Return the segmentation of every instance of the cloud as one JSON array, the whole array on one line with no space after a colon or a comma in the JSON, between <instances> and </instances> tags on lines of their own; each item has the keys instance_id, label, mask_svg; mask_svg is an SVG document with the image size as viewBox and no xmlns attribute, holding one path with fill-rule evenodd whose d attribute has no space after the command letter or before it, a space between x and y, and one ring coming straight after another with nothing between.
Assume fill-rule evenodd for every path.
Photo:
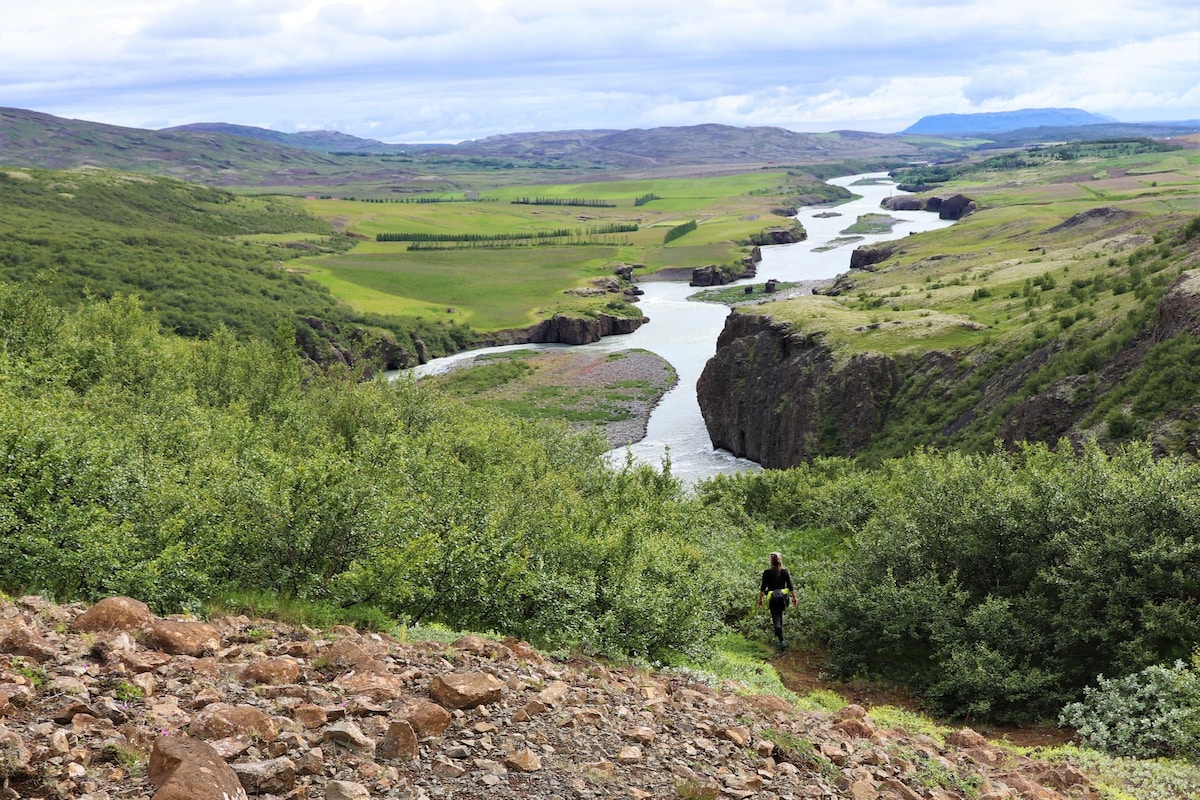
<instances>
[{"instance_id":1,"label":"cloud","mask_svg":"<svg viewBox=\"0 0 1200 800\"><path fill-rule=\"evenodd\" d=\"M897 131L924 114L1000 110L1038 105L1074 106L1127 119L1196 117L1200 10L1176 0L1093 0L1065 23L1043 0L835 0L620 0L565 2L558 0L353 0L46 0L13 8L0 32L0 103L138 127L206 120L265 125L283 130L328 127L395 141L452 140L520 130L599 127L616 128L708 122L779 125L798 130L848 128Z\"/></svg>"}]
</instances>

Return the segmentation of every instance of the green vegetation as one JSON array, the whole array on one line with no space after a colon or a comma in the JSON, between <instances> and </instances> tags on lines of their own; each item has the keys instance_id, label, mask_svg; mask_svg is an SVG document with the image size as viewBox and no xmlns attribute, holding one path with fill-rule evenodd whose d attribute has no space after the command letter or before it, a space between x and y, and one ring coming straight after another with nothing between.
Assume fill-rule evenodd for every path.
<instances>
[{"instance_id":1,"label":"green vegetation","mask_svg":"<svg viewBox=\"0 0 1200 800\"><path fill-rule=\"evenodd\" d=\"M955 164L912 167L894 170L892 174L901 190L918 192L927 191L935 186L972 174L989 171L1013 171L1033 168L1057 162L1069 162L1087 159L1104 159L1170 152L1180 149L1180 145L1144 138L1125 138L1074 142L1049 146L1035 146L1021 150L1016 150L980 161Z\"/></svg>"},{"instance_id":2,"label":"green vegetation","mask_svg":"<svg viewBox=\"0 0 1200 800\"><path fill-rule=\"evenodd\" d=\"M1116 679L1099 678L1096 686L1085 690L1084 701L1066 705L1060 717L1060 723L1075 729L1082 740L1090 747L1114 754L1136 758L1177 757L1200 763L1200 675L1194 670L1200 667L1200 650L1196 650L1190 667L1179 659L1172 666L1152 665L1135 674Z\"/></svg>"},{"instance_id":3,"label":"green vegetation","mask_svg":"<svg viewBox=\"0 0 1200 800\"><path fill-rule=\"evenodd\" d=\"M776 549L801 555L805 563L790 567L806 581L798 590L804 623L830 651L829 670L841 677L881 677L914 685L943 715L1017 721L1053 717L1101 674L1124 675L1189 654L1200 641L1200 553L1193 536L1200 527L1200 468L1195 463L1153 459L1144 444L1110 457L1091 447L1081 456L1030 444L1018 452L981 455L920 452L870 470L836 458L789 470L717 478L700 488L702 500L715 509L745 514L744 528L766 525Z\"/></svg>"},{"instance_id":4,"label":"green vegetation","mask_svg":"<svg viewBox=\"0 0 1200 800\"><path fill-rule=\"evenodd\" d=\"M832 674L902 681L944 715L996 721L1062 717L1092 743L1119 752L1196 755L1195 669L1178 664L1200 645L1200 473L1194 461L1170 457L1196 438L1194 417L1177 419L1164 440L1160 415L1195 402L1199 356L1192 336L1147 343L1141 367L1109 386L1104 365L1145 334L1157 302L1176 280L1192 287L1200 232L1196 155L1122 143L1120 151L1063 150L1008 161L1001 182L964 171L947 176L946 189L968 190L982 210L950 230L907 238L894 257L837 295L781 304L771 312L820 331L839 359L874 351L917 362L934 350L948 354L954 392L915 381L890 409L889 428L859 459L819 458L803 468L714 479L689 491L665 469L608 466L603 439L569 426L620 416L619 401L650 397L653 381L552 381L548 362L515 355L437 382L367 380L363 370L298 358L294 346L338 348L385 336L422 339L434 354L464 348L479 331L526 324L551 314L636 313L618 301L564 295L621 265L673 266L735 262L770 210L809 196L843 197L783 168L732 176L483 188L477 201L432 180L429 198L398 202L242 197L168 180L94 171L0 170L0 572L0 587L76 600L130 593L162 611L227 609L445 638L473 629L721 677L822 708L832 697L792 697L767 665L763 616L748 599L764 553L782 549L799 581L795 628L829 653ZM1097 444L1053 451L1047 442L1000 453L991 443L1003 412L1065 380L1098 398L1087 422ZM1113 775L1110 787L1147 786L1139 797L1194 795L1198 779L1176 762L1131 762L1066 748L1061 757ZM469 245L625 225L628 241L501 250L405 251L376 237L403 230L432 244ZM918 764L924 785L969 794L977 788L932 764ZM517 184L503 158L476 162L474 178L495 171ZM990 393L991 379L1024 362L1021 380ZM776 743L804 763L804 740L780 736ZM663 247L663 233L694 220L689 236ZM879 713L919 732L923 723L893 710ZM1087 215L1102 205L1121 212L1099 226ZM564 200L535 206L512 203L521 196ZM1135 710L1143 728L1120 725Z\"/></svg>"},{"instance_id":5,"label":"green vegetation","mask_svg":"<svg viewBox=\"0 0 1200 800\"><path fill-rule=\"evenodd\" d=\"M905 454L922 445L987 453L998 436L1053 443L1064 434L1112 447L1144 435L1154 435L1155 446L1172 453L1196 453L1196 391L1200 354L1194 336L1151 334L1159 301L1173 285L1195 294L1195 269L1200 263L1200 157L1150 148L1144 153L1103 161L1074 162L1055 159L1033 169L1007 171L994 182L987 171L961 172L959 180L944 191L960 191L977 200L980 210L948 229L901 238L889 259L843 278L834 292L763 306L760 312L822 338L840 364L866 353L891 357L904 379L888 405L885 423L857 455L869 464ZM1079 416L1071 431L1053 414L1027 413L1041 402L1064 403ZM815 441L815 455L845 455L836 435ZM1127 354L1123 369L1113 367L1118 354Z\"/></svg>"},{"instance_id":6,"label":"green vegetation","mask_svg":"<svg viewBox=\"0 0 1200 800\"><path fill-rule=\"evenodd\" d=\"M296 273L294 259L305 252L343 252L352 245L325 222L307 214L294 200L275 197L239 198L229 193L173 180L88 169L65 172L0 169L0 280L40 285L45 294L64 307L76 306L87 299L136 294L144 307L154 309L163 327L188 336L210 336L223 327L243 336L271 339L279 322L293 329L298 344L314 358L329 358L332 351L367 352L383 333L403 343L418 335L433 354L461 350L473 335L455 324L431 324L392 316L355 314L320 286Z\"/></svg>"},{"instance_id":7,"label":"green vegetation","mask_svg":"<svg viewBox=\"0 0 1200 800\"><path fill-rule=\"evenodd\" d=\"M692 219L685 223L673 227L668 230L664 236L663 243L668 244L697 229L697 225L696 220Z\"/></svg>"},{"instance_id":8,"label":"green vegetation","mask_svg":"<svg viewBox=\"0 0 1200 800\"><path fill-rule=\"evenodd\" d=\"M873 213L861 215L855 223L840 231L841 234L848 235L881 234L890 233L899 220L885 214Z\"/></svg>"},{"instance_id":9,"label":"green vegetation","mask_svg":"<svg viewBox=\"0 0 1200 800\"><path fill-rule=\"evenodd\" d=\"M610 469L601 457L608 446L594 436L572 435L565 427L472 408L408 381L365 381L350 370L307 367L286 345L237 340L223 331L204 342L163 335L157 321L126 297L90 304L67 314L25 289L4 286L0 330L0 584L82 599L129 593L161 610L194 609L210 598L251 590L380 611L407 624L439 623L472 630L500 630L550 646L572 644L598 652L661 658L703 651L721 623L717 610L728 604L741 578L706 557L707 548L727 534L687 501L678 482L646 468Z\"/></svg>"},{"instance_id":10,"label":"green vegetation","mask_svg":"<svg viewBox=\"0 0 1200 800\"><path fill-rule=\"evenodd\" d=\"M616 180L576 184L501 187L487 190L474 202L432 204L366 203L333 198L304 200L304 208L343 227L350 236L361 237L352 251L300 259L312 279L361 312L414 316L433 321L454 321L482 332L527 326L556 314L594 313L609 300L578 296L593 281L609 279L620 265L644 264L648 271L740 262L772 207L802 192L825 192L810 176L771 170L715 177ZM629 196L655 198L631 207ZM572 201L581 197L589 198L585 211ZM533 196L545 203L515 203ZM402 240L410 243L401 251L394 243Z\"/></svg>"}]
</instances>

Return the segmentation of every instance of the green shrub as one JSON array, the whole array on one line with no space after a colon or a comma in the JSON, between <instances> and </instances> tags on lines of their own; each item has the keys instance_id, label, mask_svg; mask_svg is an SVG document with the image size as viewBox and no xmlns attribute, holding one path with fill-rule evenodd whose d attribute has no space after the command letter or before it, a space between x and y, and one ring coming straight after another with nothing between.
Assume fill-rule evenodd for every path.
<instances>
[{"instance_id":1,"label":"green shrub","mask_svg":"<svg viewBox=\"0 0 1200 800\"><path fill-rule=\"evenodd\" d=\"M1085 689L1083 701L1069 704L1061 712L1058 723L1075 729L1087 746L1113 754L1137 758L1178 757L1200 762L1200 675L1180 660L1170 666L1154 665L1132 675L1115 679L1098 678L1096 686Z\"/></svg>"}]
</instances>

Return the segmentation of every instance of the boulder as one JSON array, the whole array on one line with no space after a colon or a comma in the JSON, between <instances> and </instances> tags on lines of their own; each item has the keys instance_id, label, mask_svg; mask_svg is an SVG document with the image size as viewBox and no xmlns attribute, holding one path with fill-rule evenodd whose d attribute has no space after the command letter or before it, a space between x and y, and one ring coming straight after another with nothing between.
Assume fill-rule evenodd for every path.
<instances>
[{"instance_id":1,"label":"boulder","mask_svg":"<svg viewBox=\"0 0 1200 800\"><path fill-rule=\"evenodd\" d=\"M296 763L285 756L263 761L236 763L231 766L247 793L253 795L260 795L264 794L281 795L291 791L295 787L297 771Z\"/></svg>"},{"instance_id":2,"label":"boulder","mask_svg":"<svg viewBox=\"0 0 1200 800\"><path fill-rule=\"evenodd\" d=\"M70 626L72 630L80 632L124 631L138 631L152 624L155 618L146 604L131 598L120 596L114 596L102 600L74 619Z\"/></svg>"},{"instance_id":3,"label":"boulder","mask_svg":"<svg viewBox=\"0 0 1200 800\"><path fill-rule=\"evenodd\" d=\"M149 780L158 789L151 800L247 800L247 795L237 775L207 743L184 737L162 736L155 740L149 763Z\"/></svg>"},{"instance_id":4,"label":"boulder","mask_svg":"<svg viewBox=\"0 0 1200 800\"><path fill-rule=\"evenodd\" d=\"M366 758L373 758L376 750L376 742L368 736L353 722L343 721L329 727L324 731L323 739L356 755Z\"/></svg>"},{"instance_id":5,"label":"boulder","mask_svg":"<svg viewBox=\"0 0 1200 800\"><path fill-rule=\"evenodd\" d=\"M160 620L151 624L146 633L146 645L171 655L186 655L198 658L211 654L220 649L221 641L218 631L212 626L205 623L189 621Z\"/></svg>"},{"instance_id":6,"label":"boulder","mask_svg":"<svg viewBox=\"0 0 1200 800\"><path fill-rule=\"evenodd\" d=\"M420 738L441 736L453 720L453 716L442 706L424 699L417 699L406 703L396 711L398 717L409 724Z\"/></svg>"},{"instance_id":7,"label":"boulder","mask_svg":"<svg viewBox=\"0 0 1200 800\"><path fill-rule=\"evenodd\" d=\"M371 800L370 791L363 785L356 782L337 780L327 782L324 796L325 800Z\"/></svg>"},{"instance_id":8,"label":"boulder","mask_svg":"<svg viewBox=\"0 0 1200 800\"><path fill-rule=\"evenodd\" d=\"M49 661L54 655L54 648L40 632L29 625L20 616L0 620L0 652L31 659L38 662Z\"/></svg>"},{"instance_id":9,"label":"boulder","mask_svg":"<svg viewBox=\"0 0 1200 800\"><path fill-rule=\"evenodd\" d=\"M297 661L291 658L276 658L253 662L242 670L241 679L244 683L274 685L295 683L300 677L300 667Z\"/></svg>"},{"instance_id":10,"label":"boulder","mask_svg":"<svg viewBox=\"0 0 1200 800\"><path fill-rule=\"evenodd\" d=\"M371 660L359 663L356 668L340 676L332 684L346 694L365 696L377 701L386 701L399 699L405 693L405 681L398 675L392 674L384 662Z\"/></svg>"},{"instance_id":11,"label":"boulder","mask_svg":"<svg viewBox=\"0 0 1200 800\"><path fill-rule=\"evenodd\" d=\"M246 705L235 706L224 703L211 703L193 718L188 728L191 735L203 739L219 739L236 736L248 739L257 738L267 741L273 741L278 736L278 727L270 717L255 707Z\"/></svg>"},{"instance_id":12,"label":"boulder","mask_svg":"<svg viewBox=\"0 0 1200 800\"><path fill-rule=\"evenodd\" d=\"M410 761L418 759L419 755L419 744L416 733L409 721L399 720L391 723L377 749L377 753L380 758Z\"/></svg>"},{"instance_id":13,"label":"boulder","mask_svg":"<svg viewBox=\"0 0 1200 800\"><path fill-rule=\"evenodd\" d=\"M468 709L499 701L504 684L488 673L471 673L452 673L435 677L431 683L429 691L432 699L441 705L453 709Z\"/></svg>"}]
</instances>

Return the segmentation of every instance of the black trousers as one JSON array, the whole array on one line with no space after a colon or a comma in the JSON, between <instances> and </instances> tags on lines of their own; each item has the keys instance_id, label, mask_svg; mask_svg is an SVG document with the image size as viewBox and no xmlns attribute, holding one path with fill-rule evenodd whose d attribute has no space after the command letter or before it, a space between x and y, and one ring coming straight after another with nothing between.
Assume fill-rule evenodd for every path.
<instances>
[{"instance_id":1,"label":"black trousers","mask_svg":"<svg viewBox=\"0 0 1200 800\"><path fill-rule=\"evenodd\" d=\"M775 635L781 642L783 639L783 616L788 604L787 598L776 599L772 597L769 602L769 608L771 615L772 623Z\"/></svg>"}]
</instances>

